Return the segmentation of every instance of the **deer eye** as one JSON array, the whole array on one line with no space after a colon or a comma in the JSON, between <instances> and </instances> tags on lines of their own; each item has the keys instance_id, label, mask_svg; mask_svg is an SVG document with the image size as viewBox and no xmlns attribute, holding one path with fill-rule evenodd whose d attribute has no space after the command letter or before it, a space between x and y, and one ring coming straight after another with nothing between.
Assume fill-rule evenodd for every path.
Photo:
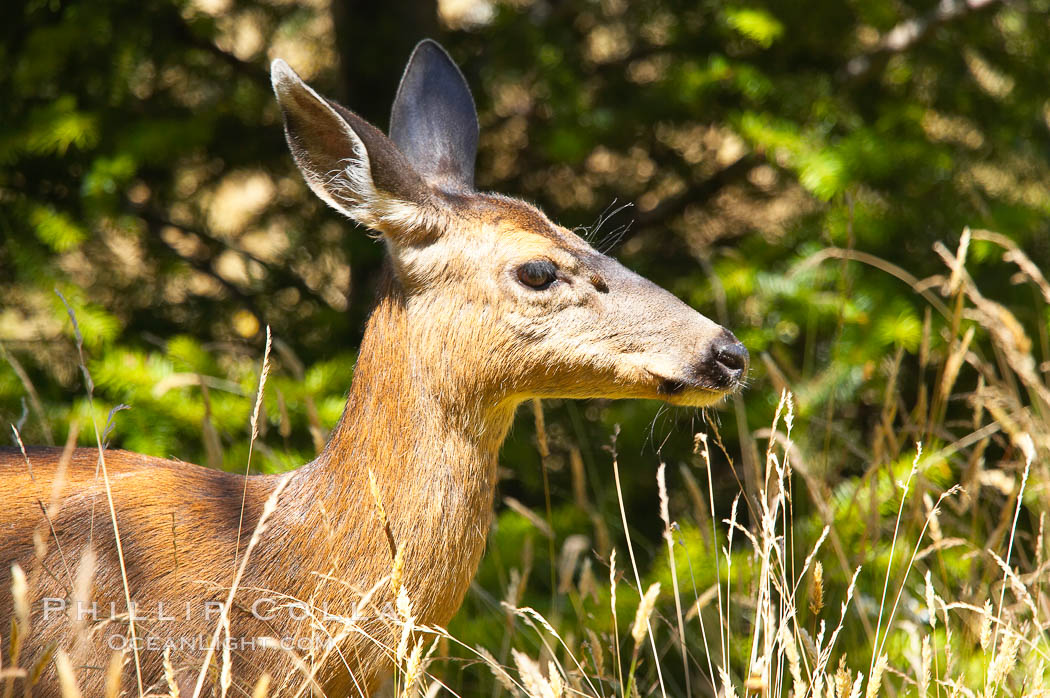
<instances>
[{"instance_id":1,"label":"deer eye","mask_svg":"<svg viewBox=\"0 0 1050 698\"><path fill-rule=\"evenodd\" d=\"M556 268L553 263L545 260L534 260L521 265L517 270L517 278L523 284L535 290L543 290L550 286L556 279Z\"/></svg>"}]
</instances>

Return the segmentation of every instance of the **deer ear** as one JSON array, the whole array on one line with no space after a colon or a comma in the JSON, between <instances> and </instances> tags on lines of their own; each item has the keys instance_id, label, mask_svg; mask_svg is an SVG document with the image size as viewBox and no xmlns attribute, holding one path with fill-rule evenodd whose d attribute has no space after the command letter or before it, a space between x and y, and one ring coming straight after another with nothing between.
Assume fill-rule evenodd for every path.
<instances>
[{"instance_id":1,"label":"deer ear","mask_svg":"<svg viewBox=\"0 0 1050 698\"><path fill-rule=\"evenodd\" d=\"M272 84L283 114L287 142L298 166L312 190L329 205L357 221L382 232L391 232L390 213L396 209L403 217L407 210L425 207L432 199L429 187L400 151L382 132L349 110L324 98L307 85L283 60L277 59L271 65Z\"/></svg>"},{"instance_id":2,"label":"deer ear","mask_svg":"<svg viewBox=\"0 0 1050 698\"><path fill-rule=\"evenodd\" d=\"M437 186L455 191L472 191L474 184L474 174L479 128L475 106L468 86L460 70L441 46L427 38L417 45L408 62L392 108L390 137L425 179Z\"/></svg>"}]
</instances>

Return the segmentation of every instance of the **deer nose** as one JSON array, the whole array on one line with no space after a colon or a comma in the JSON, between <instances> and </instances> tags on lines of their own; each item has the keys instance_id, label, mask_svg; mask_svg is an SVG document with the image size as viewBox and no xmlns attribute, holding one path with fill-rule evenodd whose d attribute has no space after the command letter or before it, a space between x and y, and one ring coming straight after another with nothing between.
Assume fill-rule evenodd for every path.
<instances>
[{"instance_id":1,"label":"deer nose","mask_svg":"<svg viewBox=\"0 0 1050 698\"><path fill-rule=\"evenodd\" d=\"M725 331L720 337L713 342L707 358L703 363L701 373L718 388L728 388L740 383L746 374L749 362L749 354L745 346L729 331Z\"/></svg>"}]
</instances>

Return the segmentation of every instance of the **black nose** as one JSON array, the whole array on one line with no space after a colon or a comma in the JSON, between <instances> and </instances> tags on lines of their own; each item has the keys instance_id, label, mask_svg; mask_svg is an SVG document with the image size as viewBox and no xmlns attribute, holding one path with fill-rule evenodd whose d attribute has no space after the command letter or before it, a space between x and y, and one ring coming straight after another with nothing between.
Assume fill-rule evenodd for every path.
<instances>
[{"instance_id":1,"label":"black nose","mask_svg":"<svg viewBox=\"0 0 1050 698\"><path fill-rule=\"evenodd\" d=\"M706 379L712 383L712 387L721 388L728 388L740 382L746 374L749 362L749 353L743 344L739 342L733 334L727 331L713 343L709 351L708 357L703 363L701 372Z\"/></svg>"},{"instance_id":2,"label":"black nose","mask_svg":"<svg viewBox=\"0 0 1050 698\"><path fill-rule=\"evenodd\" d=\"M726 369L739 375L746 371L749 361L749 353L743 344L735 340L720 347L716 350L716 360Z\"/></svg>"}]
</instances>

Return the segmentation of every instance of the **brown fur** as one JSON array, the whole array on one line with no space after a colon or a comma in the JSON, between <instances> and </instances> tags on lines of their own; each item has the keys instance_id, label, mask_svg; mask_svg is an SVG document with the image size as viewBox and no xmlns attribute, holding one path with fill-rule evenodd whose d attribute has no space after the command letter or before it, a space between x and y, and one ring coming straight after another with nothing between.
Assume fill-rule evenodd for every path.
<instances>
[{"instance_id":1,"label":"brown fur","mask_svg":"<svg viewBox=\"0 0 1050 698\"><path fill-rule=\"evenodd\" d=\"M277 590L338 615L349 615L357 596L392 571L390 547L369 488L368 469L375 475L396 545L405 545L403 579L420 623L446 624L461 602L481 556L490 521L498 450L513 414L510 404L485 406L481 395L449 403L438 397L455 391L466 397L472 386L452 385L438 372L425 371L413 347L421 338L408 331L404 298L390 283L369 324L345 413L320 458L296 471L283 494L236 598L243 611L235 616L231 636L301 636L309 631L282 615L270 626L243 612L266 590ZM132 597L152 612L164 600L169 610L191 600L197 617L205 599L222 602L233 577L241 493L245 477L118 450L105 453ZM62 511L53 519L55 538L38 504L50 501L52 480L62 449L28 450L33 477L16 449L0 450L0 531L0 558L6 571L17 561L33 580L33 626L25 653L34 658L51 641L74 647L73 622L43 624L43 597L70 597L80 557L89 538L91 511L94 502L94 549L100 554L92 597L103 607L115 601L120 612L126 608L104 489L94 473L99 454L93 449L77 449L65 476ZM358 686L340 661L329 661L318 677L329 695L369 693L390 665L376 643L396 647L399 631L392 623L369 623L373 639L352 636L342 647ZM90 695L100 695L109 634L128 631L125 623L96 624L94 641L77 660L78 675ZM238 683L248 691L263 668L280 682L296 680L286 655L259 650L239 653L233 672ZM139 636L154 632L158 637L211 636L217 615L211 621L139 622ZM278 477L249 476L242 550ZM161 685L160 651L142 651L146 687ZM176 652L176 665L195 680L202 653ZM48 555L39 562L32 551L34 529L50 542ZM11 595L0 596L0 619L12 617ZM393 600L385 586L375 598L376 607ZM125 668L126 687L134 687L134 668ZM423 392L414 384L436 380L433 389ZM37 695L56 695L53 684ZM328 581L312 572L321 572L341 581Z\"/></svg>"}]
</instances>

